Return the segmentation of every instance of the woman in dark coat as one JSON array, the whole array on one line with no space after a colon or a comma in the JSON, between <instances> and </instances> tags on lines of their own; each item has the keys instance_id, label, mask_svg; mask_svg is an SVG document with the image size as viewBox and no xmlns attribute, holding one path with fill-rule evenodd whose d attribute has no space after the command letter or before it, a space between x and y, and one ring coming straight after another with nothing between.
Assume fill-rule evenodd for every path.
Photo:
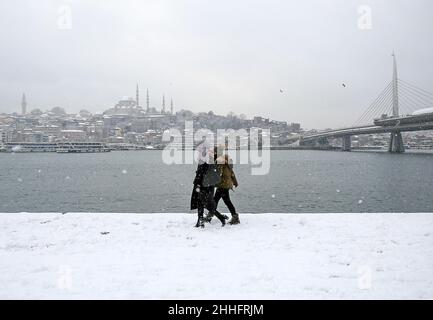
<instances>
[{"instance_id":1,"label":"woman in dark coat","mask_svg":"<svg viewBox=\"0 0 433 320\"><path fill-rule=\"evenodd\" d=\"M214 193L215 185L220 182L220 178L217 172L217 169L214 163L209 164L206 160L210 158L213 160L213 152L210 148L202 147L201 149L197 148L199 152L199 163L197 169L195 178L193 182L193 189L191 199L191 210L198 209L198 219L195 227L204 227L204 210L205 208L219 219L224 227L225 224L225 217L216 211L216 207L214 199Z\"/></svg>"}]
</instances>

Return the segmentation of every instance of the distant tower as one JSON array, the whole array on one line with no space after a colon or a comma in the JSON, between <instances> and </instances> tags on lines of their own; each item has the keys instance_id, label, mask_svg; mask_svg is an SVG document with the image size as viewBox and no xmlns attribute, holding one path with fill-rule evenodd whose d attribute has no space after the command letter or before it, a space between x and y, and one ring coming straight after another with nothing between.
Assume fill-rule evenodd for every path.
<instances>
[{"instance_id":1,"label":"distant tower","mask_svg":"<svg viewBox=\"0 0 433 320\"><path fill-rule=\"evenodd\" d=\"M137 82L136 91L136 106L138 109L139 105L139 89L138 84Z\"/></svg>"},{"instance_id":2,"label":"distant tower","mask_svg":"<svg viewBox=\"0 0 433 320\"><path fill-rule=\"evenodd\" d=\"M397 65L395 53L394 52L392 53L393 59L393 80L392 84L393 84L392 98L393 108L393 116L398 118L399 114L399 108L398 89L398 82Z\"/></svg>"},{"instance_id":3,"label":"distant tower","mask_svg":"<svg viewBox=\"0 0 433 320\"><path fill-rule=\"evenodd\" d=\"M164 114L165 114L165 96L163 93L162 102L162 109L161 113Z\"/></svg>"},{"instance_id":4,"label":"distant tower","mask_svg":"<svg viewBox=\"0 0 433 320\"><path fill-rule=\"evenodd\" d=\"M149 91L147 88L146 95L146 112L149 113L150 111L150 105L149 101L150 103L149 96Z\"/></svg>"},{"instance_id":5,"label":"distant tower","mask_svg":"<svg viewBox=\"0 0 433 320\"><path fill-rule=\"evenodd\" d=\"M170 107L170 111L173 116L173 100L171 97Z\"/></svg>"},{"instance_id":6,"label":"distant tower","mask_svg":"<svg viewBox=\"0 0 433 320\"><path fill-rule=\"evenodd\" d=\"M27 110L27 106L26 97L24 93L23 92L21 106L22 115L25 115Z\"/></svg>"}]
</instances>

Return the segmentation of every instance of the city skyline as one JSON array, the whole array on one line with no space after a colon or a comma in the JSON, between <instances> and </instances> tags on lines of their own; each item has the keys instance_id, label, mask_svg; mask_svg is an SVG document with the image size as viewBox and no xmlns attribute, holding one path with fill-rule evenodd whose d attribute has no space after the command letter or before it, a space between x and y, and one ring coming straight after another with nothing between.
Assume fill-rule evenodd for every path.
<instances>
[{"instance_id":1,"label":"city skyline","mask_svg":"<svg viewBox=\"0 0 433 320\"><path fill-rule=\"evenodd\" d=\"M125 95L119 98L119 101L126 100L135 102L135 107L142 108L146 113L150 113L151 109L156 110L160 108L159 112L169 114L175 114L174 106L173 97L170 97L170 108L169 112L166 108L165 94L163 92L160 106L157 102L154 107L151 107L150 98L149 88L146 88L146 105L144 109L141 104L140 91L140 87L137 82L136 87L135 100L132 95ZM106 106L102 111L91 112L85 108L83 108L77 111L70 112L65 108L59 105L50 106L42 107L35 107L27 108L26 92L22 92L21 99L20 110L15 110L11 112L0 112L1 113L6 114L29 115L32 111L36 110L40 111L47 112L54 108L61 108L65 110L67 114L77 114L81 111L88 111L93 114L103 114L109 109L116 107L116 103L114 103L110 106ZM214 110L206 110L204 111L199 111L196 113L206 113ZM238 116L246 116L243 114L238 115L234 113L228 112L231 114ZM184 110L185 111L192 111L187 109L180 109L176 111ZM253 118L254 116L250 117Z\"/></svg>"},{"instance_id":2,"label":"city skyline","mask_svg":"<svg viewBox=\"0 0 433 320\"><path fill-rule=\"evenodd\" d=\"M120 4L108 0L104 4L81 1L24 1L26 5L16 6L11 0L0 3L0 37L6 44L0 54L0 112L11 113L20 109L20 96L24 91L27 96L27 110L60 106L71 112L87 109L93 113L103 111L124 95L135 96L130 87L139 82L143 88L153 87L154 107L160 107L158 96L175 97L177 109L186 109L196 112L213 111L218 114L245 114L250 118L258 114L268 118L301 123L307 128L320 129L350 125L354 122L391 79L393 49L399 59L400 75L405 79L431 92L433 68L429 60L433 52L429 33L433 24L429 15L433 5L430 1L393 1L392 6L382 1L320 1L292 2L270 1L199 3L188 1L181 5L173 1L149 1L145 3L130 0ZM363 28L360 24L366 4L371 11L371 24Z\"/></svg>"}]
</instances>

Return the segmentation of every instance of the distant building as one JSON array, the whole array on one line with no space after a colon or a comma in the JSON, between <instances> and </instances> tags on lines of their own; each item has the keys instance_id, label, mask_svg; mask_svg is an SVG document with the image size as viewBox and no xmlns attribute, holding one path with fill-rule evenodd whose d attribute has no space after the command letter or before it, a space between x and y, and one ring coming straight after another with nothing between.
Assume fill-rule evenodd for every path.
<instances>
[{"instance_id":1,"label":"distant building","mask_svg":"<svg viewBox=\"0 0 433 320\"><path fill-rule=\"evenodd\" d=\"M26 97L24 93L23 92L21 106L21 111L22 115L25 115L27 112L27 106Z\"/></svg>"},{"instance_id":2,"label":"distant building","mask_svg":"<svg viewBox=\"0 0 433 320\"><path fill-rule=\"evenodd\" d=\"M140 107L139 100L139 89L138 84L137 82L136 91L136 106L139 107Z\"/></svg>"},{"instance_id":3,"label":"distant building","mask_svg":"<svg viewBox=\"0 0 433 320\"><path fill-rule=\"evenodd\" d=\"M166 113L165 106L165 96L163 93L162 100L162 107L161 114L165 114Z\"/></svg>"},{"instance_id":4,"label":"distant building","mask_svg":"<svg viewBox=\"0 0 433 320\"><path fill-rule=\"evenodd\" d=\"M31 142L35 143L48 142L49 138L47 137L49 136L44 133L39 131L33 131L32 129L29 128L15 132L12 138L12 142Z\"/></svg>"},{"instance_id":5,"label":"distant building","mask_svg":"<svg viewBox=\"0 0 433 320\"><path fill-rule=\"evenodd\" d=\"M253 125L258 126L269 125L269 118L264 118L260 116L255 116L253 119Z\"/></svg>"},{"instance_id":6,"label":"distant building","mask_svg":"<svg viewBox=\"0 0 433 320\"><path fill-rule=\"evenodd\" d=\"M301 127L300 123L291 123L291 125L290 126L293 132L299 132L301 131Z\"/></svg>"},{"instance_id":7,"label":"distant building","mask_svg":"<svg viewBox=\"0 0 433 320\"><path fill-rule=\"evenodd\" d=\"M131 97L125 96L123 96L115 106L115 108L122 109L134 108L137 107L136 101Z\"/></svg>"},{"instance_id":8,"label":"distant building","mask_svg":"<svg viewBox=\"0 0 433 320\"><path fill-rule=\"evenodd\" d=\"M61 137L63 141L71 141L76 142L81 141L85 141L87 136L85 131L81 130L61 130L60 133Z\"/></svg>"},{"instance_id":9,"label":"distant building","mask_svg":"<svg viewBox=\"0 0 433 320\"><path fill-rule=\"evenodd\" d=\"M12 135L10 130L8 129L4 129L0 128L0 143L6 143L11 141L12 139Z\"/></svg>"},{"instance_id":10,"label":"distant building","mask_svg":"<svg viewBox=\"0 0 433 320\"><path fill-rule=\"evenodd\" d=\"M114 107L109 109L104 112L104 115L117 115L134 116L138 116L144 114L144 112L141 108L137 106L136 99L135 101L132 97L124 96L118 102Z\"/></svg>"}]
</instances>

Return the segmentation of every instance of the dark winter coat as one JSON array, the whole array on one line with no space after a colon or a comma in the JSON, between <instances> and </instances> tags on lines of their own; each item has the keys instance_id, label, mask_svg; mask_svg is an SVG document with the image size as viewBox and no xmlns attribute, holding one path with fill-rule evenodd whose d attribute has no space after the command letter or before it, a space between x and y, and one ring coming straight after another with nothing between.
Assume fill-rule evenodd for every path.
<instances>
[{"instance_id":1,"label":"dark winter coat","mask_svg":"<svg viewBox=\"0 0 433 320\"><path fill-rule=\"evenodd\" d=\"M220 178L217 171L216 166L212 164L203 163L198 165L195 178L193 182L193 188L191 198L191 202L190 206L191 210L197 209L200 205L209 210L209 205L208 205L212 197L213 200L214 186L220 182Z\"/></svg>"},{"instance_id":2,"label":"dark winter coat","mask_svg":"<svg viewBox=\"0 0 433 320\"><path fill-rule=\"evenodd\" d=\"M221 181L217 185L218 188L228 189L232 189L234 185L237 188L238 184L235 174L233 170L233 166L228 155L224 155L217 158L216 162L218 171L221 177Z\"/></svg>"}]
</instances>

